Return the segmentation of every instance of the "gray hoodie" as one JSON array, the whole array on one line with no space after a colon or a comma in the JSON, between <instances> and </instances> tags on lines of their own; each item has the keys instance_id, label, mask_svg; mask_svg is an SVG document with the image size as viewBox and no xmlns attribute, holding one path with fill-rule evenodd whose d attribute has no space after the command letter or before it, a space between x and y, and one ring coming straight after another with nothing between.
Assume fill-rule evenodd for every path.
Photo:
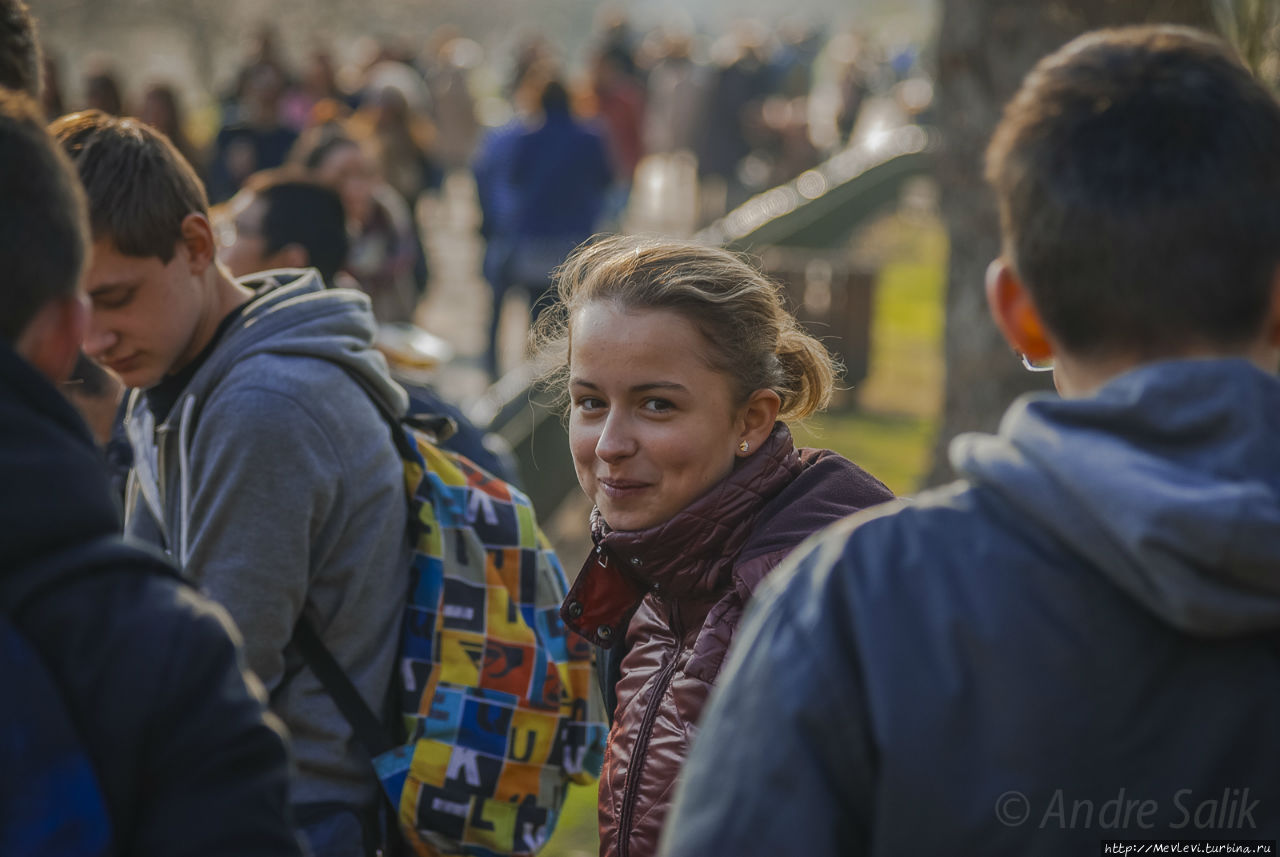
<instances>
[{"instance_id":1,"label":"gray hoodie","mask_svg":"<svg viewBox=\"0 0 1280 857\"><path fill-rule=\"evenodd\" d=\"M1032 525L1054 534L1136 600L1168 624L1197 636L1222 637L1280 628L1280 412L1280 384L1244 359L1170 361L1140 368L1111 381L1094 396L1082 399L1024 398L1007 413L999 436L963 435L954 442L950 455L958 472L1006 497Z\"/></svg>"},{"instance_id":2,"label":"gray hoodie","mask_svg":"<svg viewBox=\"0 0 1280 857\"><path fill-rule=\"evenodd\" d=\"M392 672L408 583L407 511L401 462L371 396L376 396L395 414L407 408L405 392L391 380L383 357L371 347L375 325L366 296L356 291L326 289L315 271L279 271L257 276L279 285L258 293L196 373L162 425L156 426L142 394L133 393L125 423L136 455L126 503L126 531L163 546L205 592L227 608L243 634L248 663L270 691L272 708L290 728L299 774L294 801L362 804L373 799L375 785L368 759L355 747L349 726L289 641L304 611L371 707L382 710Z\"/></svg>"}]
</instances>

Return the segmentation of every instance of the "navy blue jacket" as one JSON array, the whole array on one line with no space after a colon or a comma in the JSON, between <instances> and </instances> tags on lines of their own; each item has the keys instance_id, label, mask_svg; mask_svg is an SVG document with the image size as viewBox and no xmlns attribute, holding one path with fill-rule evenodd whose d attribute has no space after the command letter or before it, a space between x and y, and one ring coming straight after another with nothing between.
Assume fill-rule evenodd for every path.
<instances>
[{"instance_id":1,"label":"navy blue jacket","mask_svg":"<svg viewBox=\"0 0 1280 857\"><path fill-rule=\"evenodd\" d=\"M758 596L693 748L662 853L670 857L693 855L1097 855L1103 839L1267 839L1280 837L1280 380L1240 360L1197 360L1155 364L1124 374L1091 397L1071 401L1035 396L1013 406L998 436L965 436L953 446L952 458L967 481L848 519L803 546Z\"/></svg>"},{"instance_id":2,"label":"navy blue jacket","mask_svg":"<svg viewBox=\"0 0 1280 857\"><path fill-rule=\"evenodd\" d=\"M519 238L565 239L572 246L594 233L606 190L613 178L605 140L599 133L579 123L566 110L550 110L541 125L526 130L512 142L510 179L515 199L515 229Z\"/></svg>"},{"instance_id":3,"label":"navy blue jacket","mask_svg":"<svg viewBox=\"0 0 1280 857\"><path fill-rule=\"evenodd\" d=\"M0 341L0 602L10 603L10 592L40 590L24 600L12 620L41 657L63 696L67 712L98 777L119 854L298 856L300 850L288 818L287 748L277 722L267 714L260 686L245 674L235 631L225 613L173 574L157 573L152 562L99 562L81 553L77 561L93 566L91 575L70 576L56 558L111 537L120 528L104 467L86 425L59 392L4 343ZM50 823L75 823L76 807L47 807ZM61 582L42 588L31 576L58 575ZM6 703L18 698L18 688L3 688L0 696ZM23 746L23 736L4 735L5 742ZM23 785L4 782L0 792Z\"/></svg>"}]
</instances>

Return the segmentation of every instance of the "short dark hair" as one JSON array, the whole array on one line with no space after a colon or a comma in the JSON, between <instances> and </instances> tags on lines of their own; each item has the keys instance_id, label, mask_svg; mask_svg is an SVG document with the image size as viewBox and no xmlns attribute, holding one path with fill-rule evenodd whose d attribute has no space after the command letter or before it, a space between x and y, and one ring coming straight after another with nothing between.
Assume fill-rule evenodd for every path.
<instances>
[{"instance_id":1,"label":"short dark hair","mask_svg":"<svg viewBox=\"0 0 1280 857\"><path fill-rule=\"evenodd\" d=\"M569 111L569 97L567 89L561 81L554 79L547 82L541 91L540 102L543 112L552 113L561 113Z\"/></svg>"},{"instance_id":2,"label":"short dark hair","mask_svg":"<svg viewBox=\"0 0 1280 857\"><path fill-rule=\"evenodd\" d=\"M41 83L42 58L35 21L25 3L20 0L0 0L0 86L24 92L37 99L40 95Z\"/></svg>"},{"instance_id":3,"label":"short dark hair","mask_svg":"<svg viewBox=\"0 0 1280 857\"><path fill-rule=\"evenodd\" d=\"M1133 353L1146 358L1180 354L1190 346L1239 347L1260 334L1280 261L1280 105L1217 38L1191 28L1149 26L1098 31L1078 38L1037 64L1007 107L987 151L987 176L998 198L1005 255L1026 286L1047 328L1066 351L1091 358Z\"/></svg>"},{"instance_id":4,"label":"short dark hair","mask_svg":"<svg viewBox=\"0 0 1280 857\"><path fill-rule=\"evenodd\" d=\"M266 255L271 255L291 244L297 244L307 251L310 264L317 269L326 283L332 286L334 277L346 262L349 246L345 212L339 194L331 188L307 177L303 171L286 167L258 173L248 179L243 187L265 203L262 229Z\"/></svg>"},{"instance_id":5,"label":"short dark hair","mask_svg":"<svg viewBox=\"0 0 1280 857\"><path fill-rule=\"evenodd\" d=\"M205 189L191 166L165 136L136 119L114 117L95 109L67 115L53 122L50 129L75 163L88 198L91 229L95 240L108 238L121 254L138 257L156 257L168 264L182 236L181 223L192 212L209 216Z\"/></svg>"},{"instance_id":6,"label":"short dark hair","mask_svg":"<svg viewBox=\"0 0 1280 857\"><path fill-rule=\"evenodd\" d=\"M72 166L45 129L43 114L33 98L21 93L0 88L0 270L0 339L14 343L36 314L47 302L76 294L88 252L85 198Z\"/></svg>"}]
</instances>

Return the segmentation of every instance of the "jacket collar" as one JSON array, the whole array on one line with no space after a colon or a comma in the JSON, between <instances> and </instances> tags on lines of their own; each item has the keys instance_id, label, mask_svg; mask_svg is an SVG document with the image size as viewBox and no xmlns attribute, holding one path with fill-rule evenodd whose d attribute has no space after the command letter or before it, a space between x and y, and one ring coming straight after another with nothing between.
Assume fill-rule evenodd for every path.
<instances>
[{"instance_id":1,"label":"jacket collar","mask_svg":"<svg viewBox=\"0 0 1280 857\"><path fill-rule=\"evenodd\" d=\"M751 534L751 525L762 508L804 469L787 427L780 422L757 453L740 461L730 475L671 519L652 528L639 531L613 531L594 509L591 521L595 550L585 563L561 611L569 626L598 645L611 646L621 635L644 595L651 591L674 598L711 594L730 576L737 554Z\"/></svg>"}]
</instances>

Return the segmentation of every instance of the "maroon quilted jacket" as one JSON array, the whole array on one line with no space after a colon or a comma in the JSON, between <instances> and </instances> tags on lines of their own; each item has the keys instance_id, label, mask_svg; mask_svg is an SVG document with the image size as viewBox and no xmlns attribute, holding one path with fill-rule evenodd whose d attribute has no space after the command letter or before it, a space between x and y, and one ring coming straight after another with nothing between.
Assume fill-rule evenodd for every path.
<instances>
[{"instance_id":1,"label":"maroon quilted jacket","mask_svg":"<svg viewBox=\"0 0 1280 857\"><path fill-rule=\"evenodd\" d=\"M646 531L613 531L593 512L592 526L596 547L567 596L562 613L570 628L602 648L625 645L613 722L600 781L599 813L602 857L646 857L655 854L676 781L705 702L752 592L792 549L812 533L859 509L893 499L887 487L838 454L824 450L796 449L786 425L779 423L760 452L739 461L733 473L672 519Z\"/></svg>"}]
</instances>

